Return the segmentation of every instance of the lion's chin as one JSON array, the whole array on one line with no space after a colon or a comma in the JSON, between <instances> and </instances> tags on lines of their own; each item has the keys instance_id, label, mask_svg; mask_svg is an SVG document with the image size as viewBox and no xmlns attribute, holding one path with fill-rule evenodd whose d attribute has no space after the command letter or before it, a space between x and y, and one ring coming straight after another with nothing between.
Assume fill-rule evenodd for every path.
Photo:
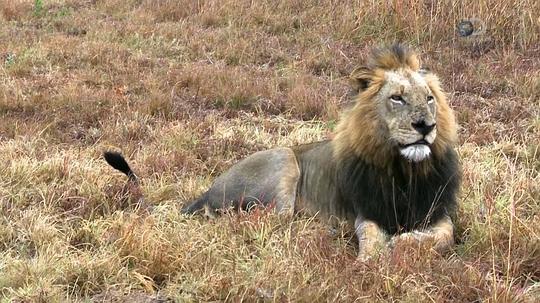
<instances>
[{"instance_id":1,"label":"lion's chin","mask_svg":"<svg viewBox=\"0 0 540 303\"><path fill-rule=\"evenodd\" d=\"M431 152L431 150L429 146L425 144L413 144L415 145L410 145L400 149L400 151L401 155L410 161L415 162L420 162L426 159L430 156Z\"/></svg>"}]
</instances>

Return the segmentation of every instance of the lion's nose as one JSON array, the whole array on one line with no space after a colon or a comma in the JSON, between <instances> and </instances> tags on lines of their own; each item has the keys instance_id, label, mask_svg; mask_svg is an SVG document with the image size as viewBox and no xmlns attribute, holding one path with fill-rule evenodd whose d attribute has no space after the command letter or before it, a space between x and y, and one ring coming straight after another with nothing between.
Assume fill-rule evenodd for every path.
<instances>
[{"instance_id":1,"label":"lion's nose","mask_svg":"<svg viewBox=\"0 0 540 303\"><path fill-rule=\"evenodd\" d=\"M422 119L421 121L415 122L412 123L413 128L419 132L420 134L425 135L429 134L434 128L436 124L437 123L434 123L430 125L426 124L426 121Z\"/></svg>"}]
</instances>

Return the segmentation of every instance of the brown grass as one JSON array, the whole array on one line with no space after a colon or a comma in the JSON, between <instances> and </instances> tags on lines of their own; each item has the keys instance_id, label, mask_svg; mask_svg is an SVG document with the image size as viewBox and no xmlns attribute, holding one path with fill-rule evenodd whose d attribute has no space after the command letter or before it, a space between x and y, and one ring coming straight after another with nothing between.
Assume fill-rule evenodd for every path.
<instances>
[{"instance_id":1,"label":"brown grass","mask_svg":"<svg viewBox=\"0 0 540 303\"><path fill-rule=\"evenodd\" d=\"M540 301L540 85L540 8L537 0L488 1L231 1L150 1L0 0L0 277L1 302L117 301L156 302L169 298L174 301L217 301L514 302ZM332 229L309 218L290 218L263 211L222 217L212 220L183 217L177 210L207 187L213 178L237 160L257 150L318 140L330 136L340 109L350 102L346 76L359 64L370 47L398 40L410 43L422 53L423 63L440 75L461 126L459 152L463 161L464 179L457 229L459 243L452 252L440 256L418 247L398 247L394 252L364 264L355 263L355 248L344 229ZM101 151L112 148L122 150L143 179L144 200L124 186L125 178L102 162ZM481 35L462 38L456 34L455 26L461 19L473 17L482 20L487 30Z\"/></svg>"}]
</instances>

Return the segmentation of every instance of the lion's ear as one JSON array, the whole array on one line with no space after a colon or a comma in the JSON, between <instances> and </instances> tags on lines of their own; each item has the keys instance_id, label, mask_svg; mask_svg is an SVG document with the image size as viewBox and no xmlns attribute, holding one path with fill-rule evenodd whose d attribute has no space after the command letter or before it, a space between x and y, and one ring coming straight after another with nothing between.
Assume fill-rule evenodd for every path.
<instances>
[{"instance_id":1,"label":"lion's ear","mask_svg":"<svg viewBox=\"0 0 540 303\"><path fill-rule=\"evenodd\" d=\"M353 89L355 91L359 93L367 89L371 83L372 78L372 74L371 70L366 67L359 67L352 72L350 78L350 82Z\"/></svg>"}]
</instances>

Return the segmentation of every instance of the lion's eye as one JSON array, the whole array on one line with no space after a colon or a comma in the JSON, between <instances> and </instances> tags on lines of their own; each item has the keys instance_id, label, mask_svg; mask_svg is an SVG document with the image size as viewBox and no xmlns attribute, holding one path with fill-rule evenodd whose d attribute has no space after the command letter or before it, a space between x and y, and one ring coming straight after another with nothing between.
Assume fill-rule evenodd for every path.
<instances>
[{"instance_id":1,"label":"lion's eye","mask_svg":"<svg viewBox=\"0 0 540 303\"><path fill-rule=\"evenodd\" d=\"M391 95L390 98L391 102L398 104L403 105L406 103L402 96L398 95Z\"/></svg>"},{"instance_id":2,"label":"lion's eye","mask_svg":"<svg viewBox=\"0 0 540 303\"><path fill-rule=\"evenodd\" d=\"M428 104L432 104L434 101L434 97L430 95L428 96L427 97L427 102Z\"/></svg>"}]
</instances>

